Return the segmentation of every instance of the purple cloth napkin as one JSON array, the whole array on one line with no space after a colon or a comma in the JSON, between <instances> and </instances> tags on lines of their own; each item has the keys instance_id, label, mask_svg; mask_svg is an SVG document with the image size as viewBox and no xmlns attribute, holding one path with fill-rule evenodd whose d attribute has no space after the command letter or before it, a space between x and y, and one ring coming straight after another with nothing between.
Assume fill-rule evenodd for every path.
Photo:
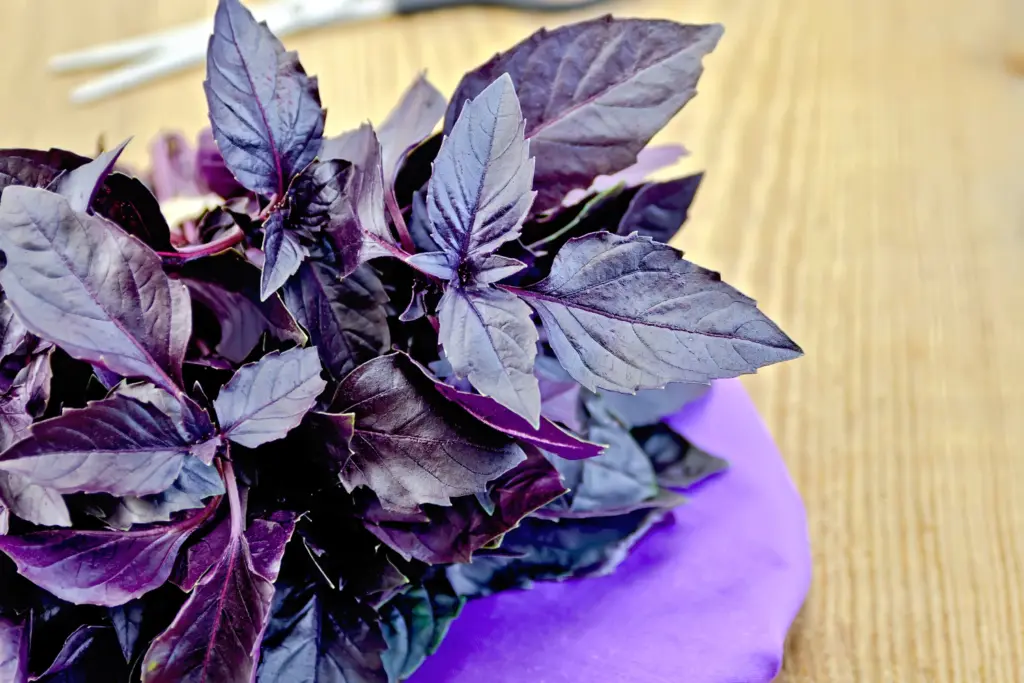
<instances>
[{"instance_id":1,"label":"purple cloth napkin","mask_svg":"<svg viewBox=\"0 0 1024 683\"><path fill-rule=\"evenodd\" d=\"M675 511L675 523L657 527L635 547L628 559L610 576L563 583L543 583L528 591L507 592L468 603L440 648L410 680L418 683L768 683L780 670L785 636L807 593L811 571L805 511L775 445L739 381L715 382L708 394L669 420L672 427L699 446L730 461L732 470L689 491L690 503Z\"/></svg>"}]
</instances>

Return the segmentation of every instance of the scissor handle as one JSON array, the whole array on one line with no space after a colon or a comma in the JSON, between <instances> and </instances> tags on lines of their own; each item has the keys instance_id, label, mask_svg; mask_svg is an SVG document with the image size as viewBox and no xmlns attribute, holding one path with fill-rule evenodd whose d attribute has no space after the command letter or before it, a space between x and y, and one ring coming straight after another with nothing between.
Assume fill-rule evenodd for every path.
<instances>
[{"instance_id":1,"label":"scissor handle","mask_svg":"<svg viewBox=\"0 0 1024 683\"><path fill-rule=\"evenodd\" d=\"M558 12L576 10L598 5L608 0L395 0L395 11L400 14L410 14L462 6L477 6L502 7L521 11L544 12Z\"/></svg>"}]
</instances>

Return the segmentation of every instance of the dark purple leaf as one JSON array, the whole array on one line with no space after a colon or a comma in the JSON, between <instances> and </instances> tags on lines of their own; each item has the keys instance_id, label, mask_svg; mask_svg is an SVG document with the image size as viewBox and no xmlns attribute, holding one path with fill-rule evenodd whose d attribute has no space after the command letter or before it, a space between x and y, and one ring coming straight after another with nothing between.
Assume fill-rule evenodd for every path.
<instances>
[{"instance_id":1,"label":"dark purple leaf","mask_svg":"<svg viewBox=\"0 0 1024 683\"><path fill-rule=\"evenodd\" d=\"M63 197L35 188L9 187L0 201L0 248L7 264L0 272L0 281L14 310L32 332L59 345L72 356L101 365L126 377L145 377L174 392L181 377L181 366L191 328L191 311L186 288L166 277L157 254L103 219L74 212Z\"/></svg>"},{"instance_id":2,"label":"dark purple leaf","mask_svg":"<svg viewBox=\"0 0 1024 683\"><path fill-rule=\"evenodd\" d=\"M389 299L380 280L368 265L360 266L345 277L327 260L317 259L308 261L301 266L297 275L286 284L283 295L288 308L308 333L311 341L316 347L324 366L335 380L340 380L361 363L378 356L391 346L391 338L385 306Z\"/></svg>"},{"instance_id":3,"label":"dark purple leaf","mask_svg":"<svg viewBox=\"0 0 1024 683\"><path fill-rule=\"evenodd\" d=\"M245 189L236 179L227 166L218 148L211 129L207 128L201 131L198 137L195 161L197 179L210 191L226 199L236 197L245 193Z\"/></svg>"},{"instance_id":4,"label":"dark purple leaf","mask_svg":"<svg viewBox=\"0 0 1024 683\"><path fill-rule=\"evenodd\" d=\"M437 388L447 398L457 403L483 422L519 440L565 458L575 460L594 457L600 454L604 448L600 445L586 441L563 430L546 418L541 417L539 429L532 427L528 422L493 399L475 394L460 391L443 383L438 383Z\"/></svg>"},{"instance_id":5,"label":"dark purple leaf","mask_svg":"<svg viewBox=\"0 0 1024 683\"><path fill-rule=\"evenodd\" d=\"M108 629L103 626L81 626L71 634L54 660L46 670L37 676L33 676L32 680L44 679L55 674L65 671L76 664L93 645L97 638Z\"/></svg>"},{"instance_id":6,"label":"dark purple leaf","mask_svg":"<svg viewBox=\"0 0 1024 683\"><path fill-rule=\"evenodd\" d=\"M29 651L29 643L30 627L27 621L4 617L0 617L0 679L8 683L28 683Z\"/></svg>"},{"instance_id":7,"label":"dark purple leaf","mask_svg":"<svg viewBox=\"0 0 1024 683\"><path fill-rule=\"evenodd\" d=\"M640 186L646 182L650 173L675 165L688 152L680 145L671 145L647 146L637 154L637 160L633 165L613 174L605 176L597 176L587 190L573 190L567 193L562 206L572 206L584 200L587 196L599 194L621 185L628 187Z\"/></svg>"},{"instance_id":8,"label":"dark purple leaf","mask_svg":"<svg viewBox=\"0 0 1024 683\"><path fill-rule=\"evenodd\" d=\"M181 472L168 489L159 493L140 497L128 496L111 500L108 504L103 506L101 518L109 526L116 529L128 529L133 525L147 524L170 521L173 514L181 511L202 508L210 497L223 495L225 491L223 481L216 467L204 463L198 458L190 457L185 459Z\"/></svg>"},{"instance_id":9,"label":"dark purple leaf","mask_svg":"<svg viewBox=\"0 0 1024 683\"><path fill-rule=\"evenodd\" d=\"M527 305L513 294L485 285L468 287L448 286L438 307L439 339L456 375L467 378L480 393L490 396L524 418L535 428L539 427L541 401L538 383L533 371L537 350L538 334Z\"/></svg>"},{"instance_id":10,"label":"dark purple leaf","mask_svg":"<svg viewBox=\"0 0 1024 683\"><path fill-rule=\"evenodd\" d=\"M664 424L658 424L653 426L634 429L633 434L648 455L656 471L659 483L663 487L682 489L689 488L716 474L726 471L729 467L729 463L692 445Z\"/></svg>"},{"instance_id":11,"label":"dark purple leaf","mask_svg":"<svg viewBox=\"0 0 1024 683\"><path fill-rule=\"evenodd\" d=\"M448 569L448 576L457 592L468 597L477 597L509 589L530 587L534 581L560 580L570 577L601 576L609 573L625 558L628 551L651 527L665 517L667 510L655 508L609 517L551 520L530 517L503 537L502 547L507 556L478 556L470 564L454 565Z\"/></svg>"},{"instance_id":12,"label":"dark purple leaf","mask_svg":"<svg viewBox=\"0 0 1024 683\"><path fill-rule=\"evenodd\" d=\"M326 383L321 376L321 365L315 348L297 348L282 352L273 352L265 355L257 362L243 366L221 390L213 404L224 436L241 445L250 448L282 438L293 428L298 425L326 387Z\"/></svg>"},{"instance_id":13,"label":"dark purple leaf","mask_svg":"<svg viewBox=\"0 0 1024 683\"><path fill-rule=\"evenodd\" d=\"M321 146L325 115L321 107L316 79L307 76L294 52L287 52L265 24L257 22L239 0L220 0L207 53L207 79L204 84L208 102L213 133L227 166L243 186L267 197L282 197L291 179L316 158Z\"/></svg>"},{"instance_id":14,"label":"dark purple leaf","mask_svg":"<svg viewBox=\"0 0 1024 683\"><path fill-rule=\"evenodd\" d=\"M650 183L640 188L618 226L618 234L625 235L635 232L650 237L659 242L668 243L680 229L687 219L689 209L703 178L703 173L661 183Z\"/></svg>"},{"instance_id":15,"label":"dark purple leaf","mask_svg":"<svg viewBox=\"0 0 1024 683\"><path fill-rule=\"evenodd\" d=\"M155 196L163 202L180 197L191 197L203 194L198 182L197 175L196 151L192 144L179 132L162 132L154 138L149 147L151 169L148 180Z\"/></svg>"},{"instance_id":16,"label":"dark purple leaf","mask_svg":"<svg viewBox=\"0 0 1024 683\"><path fill-rule=\"evenodd\" d=\"M366 485L375 492L385 507L406 510L424 503L447 505L453 496L471 495L486 488L486 484L521 462L524 454L510 439L473 419L462 409L449 402L436 391L433 381L404 354L390 354L365 363L344 378L329 409L334 413L352 413L356 416L350 456L342 463L341 479L347 490Z\"/></svg>"},{"instance_id":17,"label":"dark purple leaf","mask_svg":"<svg viewBox=\"0 0 1024 683\"><path fill-rule=\"evenodd\" d=\"M124 604L110 608L109 616L116 636L126 662L131 663L134 659L142 626L142 622L145 612L145 602L137 599Z\"/></svg>"},{"instance_id":18,"label":"dark purple leaf","mask_svg":"<svg viewBox=\"0 0 1024 683\"><path fill-rule=\"evenodd\" d=\"M191 592L199 582L222 558L232 540L231 527L228 518L229 510L223 504L218 516L197 533L193 535L183 547L170 581L184 592Z\"/></svg>"},{"instance_id":19,"label":"dark purple leaf","mask_svg":"<svg viewBox=\"0 0 1024 683\"><path fill-rule=\"evenodd\" d=\"M355 171L350 163L340 160L316 161L300 176L294 181L291 193L291 212L289 218L289 225L308 234L313 234L326 230L350 228L356 230L358 226L354 223L349 226L341 225L342 218L350 218L352 197L345 191ZM348 272L358 266L357 251L354 247L344 252L344 256L351 256L350 260L344 264L342 270Z\"/></svg>"},{"instance_id":20,"label":"dark purple leaf","mask_svg":"<svg viewBox=\"0 0 1024 683\"><path fill-rule=\"evenodd\" d=\"M633 395L610 392L602 392L603 401L627 427L637 427L655 424L665 417L677 412L689 403L702 397L710 388L710 384L690 383L671 383L660 389L652 389L640 391Z\"/></svg>"},{"instance_id":21,"label":"dark purple leaf","mask_svg":"<svg viewBox=\"0 0 1024 683\"><path fill-rule=\"evenodd\" d=\"M274 597L273 614L263 643L262 656L256 680L263 683L389 683L380 654L387 647L373 611L347 595L313 583L281 587Z\"/></svg>"},{"instance_id":22,"label":"dark purple leaf","mask_svg":"<svg viewBox=\"0 0 1024 683\"><path fill-rule=\"evenodd\" d=\"M112 150L104 152L88 163L66 172L56 181L53 190L67 198L72 209L79 212L85 212L89 210L99 189L103 185L121 154L131 139L131 137Z\"/></svg>"},{"instance_id":23,"label":"dark purple leaf","mask_svg":"<svg viewBox=\"0 0 1024 683\"><path fill-rule=\"evenodd\" d=\"M216 317L219 327L219 334L214 340L217 353L236 365L245 361L265 333L282 342L289 341L304 344L306 337L278 296L272 296L265 301L259 299L259 270L237 257L223 257L191 264L183 270L180 279L188 288L193 302L198 302Z\"/></svg>"},{"instance_id":24,"label":"dark purple leaf","mask_svg":"<svg viewBox=\"0 0 1024 683\"><path fill-rule=\"evenodd\" d=\"M445 131L451 131L466 100L474 98L500 75L508 73L515 84L527 123L526 134L537 160L536 185L538 192L534 212L559 207L567 191L588 187L597 176L611 174L633 165L644 146L695 94L704 56L714 49L723 32L719 25L683 25L672 22L607 17L548 31L544 29L465 76L455 92L447 111Z\"/></svg>"},{"instance_id":25,"label":"dark purple leaf","mask_svg":"<svg viewBox=\"0 0 1024 683\"><path fill-rule=\"evenodd\" d=\"M31 356L28 360L28 364L22 367L5 393L0 396L0 452L6 449L26 435L28 428L34 420L42 416L49 398L52 373L50 362L50 351Z\"/></svg>"},{"instance_id":26,"label":"dark purple leaf","mask_svg":"<svg viewBox=\"0 0 1024 683\"><path fill-rule=\"evenodd\" d=\"M326 144L322 157L330 162L314 167L314 180L325 187L320 194L319 204L328 205L329 221L327 231L338 254L338 267L344 275L361 262L381 256L401 256L390 230L385 213L385 196L382 163L382 149L375 132L368 123L345 135L343 145L328 148ZM337 159L351 162L348 168ZM327 182L333 175L334 181Z\"/></svg>"},{"instance_id":27,"label":"dark purple leaf","mask_svg":"<svg viewBox=\"0 0 1024 683\"><path fill-rule=\"evenodd\" d=\"M392 187L400 166L408 151L419 144L433 132L435 126L444 115L448 100L426 79L425 74L420 74L404 94L399 102L379 129L378 134L383 150L382 160L383 174L388 189Z\"/></svg>"},{"instance_id":28,"label":"dark purple leaf","mask_svg":"<svg viewBox=\"0 0 1024 683\"><path fill-rule=\"evenodd\" d=\"M294 529L294 517L273 517L256 520L243 535L233 531L223 554L212 570L203 577L168 628L153 641L142 664L146 683L249 683L255 679L255 669L259 659L261 641L269 619L275 580L286 545Z\"/></svg>"},{"instance_id":29,"label":"dark purple leaf","mask_svg":"<svg viewBox=\"0 0 1024 683\"><path fill-rule=\"evenodd\" d=\"M465 601L455 593L445 578L408 591L395 597L381 609L382 631L388 646L383 655L385 668L392 681L406 680L414 673L428 656L434 653L444 638L452 621L457 617Z\"/></svg>"},{"instance_id":30,"label":"dark purple leaf","mask_svg":"<svg viewBox=\"0 0 1024 683\"><path fill-rule=\"evenodd\" d=\"M413 193L408 228L414 244L418 252L437 252L440 248L431 235L431 226L426 203L426 194L423 190Z\"/></svg>"},{"instance_id":31,"label":"dark purple leaf","mask_svg":"<svg viewBox=\"0 0 1024 683\"><path fill-rule=\"evenodd\" d=\"M33 484L23 476L6 472L0 472L0 500L5 508L4 513L9 512L22 519L41 526L50 526L71 527L70 513L60 492L50 488Z\"/></svg>"},{"instance_id":32,"label":"dark purple leaf","mask_svg":"<svg viewBox=\"0 0 1024 683\"><path fill-rule=\"evenodd\" d=\"M803 352L756 308L755 302L721 281L718 275L682 259L676 250L638 235L622 237L606 233L596 233L570 241L558 252L549 278L525 290L514 290L534 307L543 322L551 345L565 369L586 388L632 393L639 389L660 387L670 382L701 382L753 372L762 366L798 357Z\"/></svg>"},{"instance_id":33,"label":"dark purple leaf","mask_svg":"<svg viewBox=\"0 0 1024 683\"><path fill-rule=\"evenodd\" d=\"M428 185L427 206L434 240L448 256L452 270L458 271L461 266L493 252L499 246L518 237L534 196L532 190L534 162L530 157L530 147L523 137L524 121L511 79L507 75L499 78L466 105L442 146L434 163L434 170Z\"/></svg>"},{"instance_id":34,"label":"dark purple leaf","mask_svg":"<svg viewBox=\"0 0 1024 683\"><path fill-rule=\"evenodd\" d=\"M140 238L152 249L171 249L169 229L157 201L147 187L138 179L116 172L109 175L92 201L92 210L122 227L125 231ZM89 158L59 149L44 151L21 149L0 150L0 190L10 185L24 185L32 187L47 188L62 173L73 170L90 162Z\"/></svg>"},{"instance_id":35,"label":"dark purple leaf","mask_svg":"<svg viewBox=\"0 0 1024 683\"><path fill-rule=\"evenodd\" d=\"M263 248L265 260L262 270L260 299L265 301L280 288L296 271L309 254L308 250L301 242L298 235L287 227L287 215L285 211L276 211L268 219L264 226L265 234Z\"/></svg>"},{"instance_id":36,"label":"dark purple leaf","mask_svg":"<svg viewBox=\"0 0 1024 683\"><path fill-rule=\"evenodd\" d=\"M383 542L407 559L413 559L430 564L444 564L470 561L474 552L489 545L513 528L527 515L563 495L566 490L556 469L535 449L529 447L527 459L495 480L486 493L493 504L493 512L486 511L473 495L456 498L449 507L425 506L422 512L407 516L392 514L373 502L362 513L368 529Z\"/></svg>"},{"instance_id":37,"label":"dark purple leaf","mask_svg":"<svg viewBox=\"0 0 1024 683\"><path fill-rule=\"evenodd\" d=\"M80 627L69 636L63 647L49 668L42 674L30 676L29 680L44 683L106 683L123 680L129 675L126 665L121 656L117 640L112 629L106 626L86 625ZM36 660L34 651L31 659Z\"/></svg>"},{"instance_id":38,"label":"dark purple leaf","mask_svg":"<svg viewBox=\"0 0 1024 683\"><path fill-rule=\"evenodd\" d=\"M579 434L584 430L580 400L580 386L562 367L555 358L542 355L537 358L535 366L535 373L538 379L542 402L541 407L541 415L552 421L561 423Z\"/></svg>"},{"instance_id":39,"label":"dark purple leaf","mask_svg":"<svg viewBox=\"0 0 1024 683\"><path fill-rule=\"evenodd\" d=\"M592 423L588 433L589 438L608 445L600 456L583 461L569 461L554 457L550 458L570 490L566 500L568 507L555 513L556 517L612 516L650 507L672 506L681 502L676 498L662 497L654 469L647 455L627 431L620 426L612 424Z\"/></svg>"},{"instance_id":40,"label":"dark purple leaf","mask_svg":"<svg viewBox=\"0 0 1024 683\"><path fill-rule=\"evenodd\" d=\"M217 502L212 502L204 510L187 515L174 524L127 531L54 530L34 532L20 536L0 536L0 549L14 561L22 575L59 598L75 603L111 606L122 604L162 585L169 577L178 551L186 540L213 512Z\"/></svg>"},{"instance_id":41,"label":"dark purple leaf","mask_svg":"<svg viewBox=\"0 0 1024 683\"><path fill-rule=\"evenodd\" d=\"M103 492L118 495L143 495L163 492L173 483L194 446L179 431L173 419L153 405L122 396L115 396L80 409L67 411L63 415L34 424L27 437L4 452L0 459L0 469L25 477L28 481L63 493L82 492Z\"/></svg>"},{"instance_id":42,"label":"dark purple leaf","mask_svg":"<svg viewBox=\"0 0 1024 683\"><path fill-rule=\"evenodd\" d=\"M145 383L138 384L120 384L114 392L120 396L129 397L151 405L172 419L177 430L187 442L201 445L210 440L220 441L216 436L216 430L207 411L186 395L176 397L153 385ZM191 454L199 456L205 453L205 447L194 446ZM212 458L200 457L207 465Z\"/></svg>"}]
</instances>

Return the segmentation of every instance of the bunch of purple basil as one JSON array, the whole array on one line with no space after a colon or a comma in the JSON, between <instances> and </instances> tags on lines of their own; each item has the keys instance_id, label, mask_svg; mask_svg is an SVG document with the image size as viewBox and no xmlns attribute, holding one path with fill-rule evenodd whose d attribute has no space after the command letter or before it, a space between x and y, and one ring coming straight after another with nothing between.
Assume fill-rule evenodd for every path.
<instances>
[{"instance_id":1,"label":"bunch of purple basil","mask_svg":"<svg viewBox=\"0 0 1024 683\"><path fill-rule=\"evenodd\" d=\"M383 124L326 139L317 81L238 0L220 0L208 53L206 88L213 134L195 149L165 136L153 175L145 182L117 169L122 145L91 160L65 151L0 151L0 501L0 681L63 681L392 683L407 679L438 645L465 599L545 580L610 571L635 539L683 499L674 491L724 467L722 461L696 450L658 422L714 381L798 356L801 350L745 296L664 244L684 221L701 176L661 183L642 180L657 155L643 147L695 93L702 57L718 43L721 27L606 18L538 33L466 75L449 103L421 77ZM183 223L167 224L159 200L212 192L222 201Z\"/></svg>"}]
</instances>

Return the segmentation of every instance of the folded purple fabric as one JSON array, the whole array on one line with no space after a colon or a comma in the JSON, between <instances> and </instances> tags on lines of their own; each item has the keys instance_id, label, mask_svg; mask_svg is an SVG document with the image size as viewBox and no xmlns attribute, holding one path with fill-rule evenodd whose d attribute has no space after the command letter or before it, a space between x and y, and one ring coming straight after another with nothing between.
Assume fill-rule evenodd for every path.
<instances>
[{"instance_id":1,"label":"folded purple fabric","mask_svg":"<svg viewBox=\"0 0 1024 683\"><path fill-rule=\"evenodd\" d=\"M807 593L811 571L805 511L776 448L739 381L715 382L708 394L669 420L671 426L699 446L730 461L732 469L688 492L690 502L675 512L675 523L658 527L637 545L627 560L611 576L559 583L543 583L528 591L512 591L470 602L442 645L410 681L414 683L732 683L768 683L779 673L786 634Z\"/></svg>"}]
</instances>

